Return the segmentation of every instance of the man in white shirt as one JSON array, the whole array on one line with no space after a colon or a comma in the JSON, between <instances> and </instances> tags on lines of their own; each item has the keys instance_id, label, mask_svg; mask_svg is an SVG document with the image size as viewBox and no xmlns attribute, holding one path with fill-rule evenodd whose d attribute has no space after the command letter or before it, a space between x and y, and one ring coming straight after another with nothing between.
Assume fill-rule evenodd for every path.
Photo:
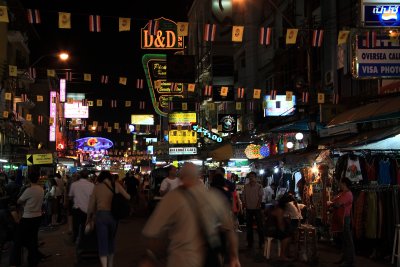
<instances>
[{"instance_id":1,"label":"man in white shirt","mask_svg":"<svg viewBox=\"0 0 400 267\"><path fill-rule=\"evenodd\" d=\"M89 204L90 197L93 191L94 184L88 181L88 174L85 170L80 173L80 179L72 183L70 188L69 195L70 198L73 202L72 216L73 224L73 242L77 241L77 239L79 232L83 233L85 225L87 218L87 212Z\"/></svg>"},{"instance_id":2,"label":"man in white shirt","mask_svg":"<svg viewBox=\"0 0 400 267\"><path fill-rule=\"evenodd\" d=\"M275 194L276 185L273 182L272 184L265 187L264 186L263 193L263 198L262 203L267 204L271 203L274 198Z\"/></svg>"},{"instance_id":3,"label":"man in white shirt","mask_svg":"<svg viewBox=\"0 0 400 267\"><path fill-rule=\"evenodd\" d=\"M175 166L171 165L168 168L168 175L162 182L160 186L160 195L163 196L164 196L169 192L173 190L181 185L181 181L180 180L177 176L177 169Z\"/></svg>"}]
</instances>

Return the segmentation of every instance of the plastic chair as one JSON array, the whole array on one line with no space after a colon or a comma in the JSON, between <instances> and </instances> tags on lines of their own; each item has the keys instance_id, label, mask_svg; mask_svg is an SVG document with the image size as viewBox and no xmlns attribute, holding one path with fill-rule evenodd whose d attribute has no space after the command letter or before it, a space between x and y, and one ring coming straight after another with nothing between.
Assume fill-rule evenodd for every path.
<instances>
[{"instance_id":1,"label":"plastic chair","mask_svg":"<svg viewBox=\"0 0 400 267\"><path fill-rule=\"evenodd\" d=\"M266 257L266 259L270 259L270 255L272 242L275 238L271 237L267 237L265 241L264 248L264 257ZM278 252L278 256L280 256L281 252L281 247L280 240L276 239L277 240Z\"/></svg>"}]
</instances>

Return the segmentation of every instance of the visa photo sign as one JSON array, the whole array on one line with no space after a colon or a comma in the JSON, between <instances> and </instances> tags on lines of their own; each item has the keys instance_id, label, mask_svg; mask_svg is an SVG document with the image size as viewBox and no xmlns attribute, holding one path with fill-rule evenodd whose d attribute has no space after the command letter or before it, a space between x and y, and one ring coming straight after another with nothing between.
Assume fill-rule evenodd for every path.
<instances>
[{"instance_id":1,"label":"visa photo sign","mask_svg":"<svg viewBox=\"0 0 400 267\"><path fill-rule=\"evenodd\" d=\"M357 36L356 41L357 42L355 54L355 64L353 64L353 74L355 78L400 78L400 48L398 40L396 41L390 40L390 37L386 36L377 36L367 41L368 35Z\"/></svg>"}]
</instances>

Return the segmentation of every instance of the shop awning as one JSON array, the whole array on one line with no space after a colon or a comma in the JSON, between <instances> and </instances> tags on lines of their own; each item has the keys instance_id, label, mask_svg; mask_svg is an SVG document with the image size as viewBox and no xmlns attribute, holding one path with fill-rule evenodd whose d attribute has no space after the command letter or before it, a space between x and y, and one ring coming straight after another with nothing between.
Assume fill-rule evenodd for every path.
<instances>
[{"instance_id":1,"label":"shop awning","mask_svg":"<svg viewBox=\"0 0 400 267\"><path fill-rule=\"evenodd\" d=\"M351 150L356 149L400 149L400 137L394 139L390 139L399 135L400 133L400 126L380 129L358 134L350 137L339 139L333 139L330 144L324 144L332 148L343 149L347 149ZM388 143L379 143L389 139Z\"/></svg>"},{"instance_id":2,"label":"shop awning","mask_svg":"<svg viewBox=\"0 0 400 267\"><path fill-rule=\"evenodd\" d=\"M391 98L382 100L374 103L369 104L353 109L347 111L340 114L333 119L326 127L334 127L349 123L356 123L374 121L391 119L396 118L400 118L400 97Z\"/></svg>"}]
</instances>

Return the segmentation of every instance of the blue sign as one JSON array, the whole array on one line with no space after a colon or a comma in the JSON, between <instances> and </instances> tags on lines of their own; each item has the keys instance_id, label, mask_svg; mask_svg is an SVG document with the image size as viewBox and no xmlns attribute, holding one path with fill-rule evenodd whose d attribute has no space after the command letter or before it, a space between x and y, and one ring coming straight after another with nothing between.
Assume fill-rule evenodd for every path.
<instances>
[{"instance_id":1,"label":"blue sign","mask_svg":"<svg viewBox=\"0 0 400 267\"><path fill-rule=\"evenodd\" d=\"M369 27L391 27L400 25L400 5L364 5L364 26Z\"/></svg>"}]
</instances>

